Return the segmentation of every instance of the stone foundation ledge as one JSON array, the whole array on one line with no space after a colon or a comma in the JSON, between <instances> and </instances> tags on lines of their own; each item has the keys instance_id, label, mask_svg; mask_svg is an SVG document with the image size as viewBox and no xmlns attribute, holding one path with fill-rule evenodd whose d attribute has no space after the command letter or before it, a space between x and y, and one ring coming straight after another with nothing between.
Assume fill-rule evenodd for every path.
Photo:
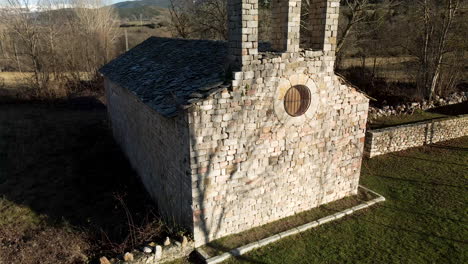
<instances>
[{"instance_id":1,"label":"stone foundation ledge","mask_svg":"<svg viewBox=\"0 0 468 264\"><path fill-rule=\"evenodd\" d=\"M291 229L274 235L242 246L231 250L231 251L213 257L209 255L201 248L194 249L201 258L205 263L209 264L213 264L220 263L224 261L233 256L235 257L243 255L252 250L259 248L277 241L283 238L291 236L308 230L329 222L331 222L352 214L357 211L364 209L381 202L385 201L385 198L381 195L361 185L358 187L377 196L378 197L360 204L325 217L319 219L311 222Z\"/></svg>"}]
</instances>

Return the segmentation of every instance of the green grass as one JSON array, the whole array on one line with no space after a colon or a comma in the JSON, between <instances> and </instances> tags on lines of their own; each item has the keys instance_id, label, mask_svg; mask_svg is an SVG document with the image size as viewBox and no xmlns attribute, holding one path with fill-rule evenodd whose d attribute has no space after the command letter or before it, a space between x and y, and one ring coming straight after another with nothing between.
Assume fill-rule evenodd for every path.
<instances>
[{"instance_id":1,"label":"green grass","mask_svg":"<svg viewBox=\"0 0 468 264\"><path fill-rule=\"evenodd\" d=\"M447 117L447 115L418 110L411 115L407 114L397 115L391 116L381 117L370 122L370 128L373 129L383 128L387 127L413 123L418 122L434 119L440 118Z\"/></svg>"},{"instance_id":2,"label":"green grass","mask_svg":"<svg viewBox=\"0 0 468 264\"><path fill-rule=\"evenodd\" d=\"M258 227L249 230L238 234L229 236L213 241L203 247L203 250L210 255L214 256L244 245L273 235L310 222L357 205L375 198L375 195L361 189L358 194L353 196L347 197L342 199L313 209L308 211L304 212Z\"/></svg>"},{"instance_id":3,"label":"green grass","mask_svg":"<svg viewBox=\"0 0 468 264\"><path fill-rule=\"evenodd\" d=\"M384 117L381 117L375 120L370 120L369 125L371 129L375 129L406 124L442 118L446 118L456 116L468 114L468 102L466 101L461 103L443 106L430 109L425 111L421 110L416 110L412 115L406 114L397 115Z\"/></svg>"},{"instance_id":4,"label":"green grass","mask_svg":"<svg viewBox=\"0 0 468 264\"><path fill-rule=\"evenodd\" d=\"M324 225L296 236L284 239L277 243L267 246L236 259L231 259L226 263L413 263L468 263L468 250L467 241L468 235L467 222L468 212L467 208L468 200L468 137L452 141L377 157L364 162L361 183L385 196L388 200L382 204L333 223Z\"/></svg>"}]
</instances>

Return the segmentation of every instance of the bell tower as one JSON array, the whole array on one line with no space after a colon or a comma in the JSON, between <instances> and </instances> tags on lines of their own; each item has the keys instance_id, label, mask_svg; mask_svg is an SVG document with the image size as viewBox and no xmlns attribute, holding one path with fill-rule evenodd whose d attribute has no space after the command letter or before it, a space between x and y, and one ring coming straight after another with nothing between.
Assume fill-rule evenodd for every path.
<instances>
[{"instance_id":1,"label":"bell tower","mask_svg":"<svg viewBox=\"0 0 468 264\"><path fill-rule=\"evenodd\" d=\"M256 63L258 52L258 37L259 7L258 0L228 0L228 31L229 57L232 68L236 71L241 71ZM324 52L325 57L335 56L340 0L310 0L310 7L308 19L305 25L310 30L310 34L301 42L305 43L305 48ZM271 5L272 24L271 45L272 51L283 53L283 52L294 53L299 52L301 40L300 34L301 20L301 0L272 0Z\"/></svg>"}]
</instances>

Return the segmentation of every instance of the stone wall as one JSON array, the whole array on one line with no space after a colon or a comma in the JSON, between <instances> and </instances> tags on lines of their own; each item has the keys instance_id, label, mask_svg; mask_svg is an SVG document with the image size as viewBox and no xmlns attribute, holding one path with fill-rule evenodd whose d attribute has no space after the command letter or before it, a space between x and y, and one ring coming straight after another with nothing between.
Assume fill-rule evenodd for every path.
<instances>
[{"instance_id":1,"label":"stone wall","mask_svg":"<svg viewBox=\"0 0 468 264\"><path fill-rule=\"evenodd\" d=\"M327 51L334 50L337 42L338 24L340 1L338 0L310 0L309 13L310 11L309 18L310 19L309 24L311 28L310 32L311 34L310 39L304 39L309 48L316 50L323 50Z\"/></svg>"},{"instance_id":2,"label":"stone wall","mask_svg":"<svg viewBox=\"0 0 468 264\"><path fill-rule=\"evenodd\" d=\"M164 118L142 102L127 90L113 83L106 77L105 82L107 107L113 130L114 137L119 144L129 160L132 166L137 172L148 192L157 203L161 213L169 223L177 223L188 228L192 228L191 189L191 182L189 164L189 134L185 115L182 114L172 119Z\"/></svg>"},{"instance_id":3,"label":"stone wall","mask_svg":"<svg viewBox=\"0 0 468 264\"><path fill-rule=\"evenodd\" d=\"M465 115L452 118L435 119L430 121L420 122L416 123L367 131L366 136L365 152L366 156L371 158L380 155L392 152L404 150L409 148L416 147L456 138L468 135L468 115Z\"/></svg>"},{"instance_id":4,"label":"stone wall","mask_svg":"<svg viewBox=\"0 0 468 264\"><path fill-rule=\"evenodd\" d=\"M259 62L249 71L234 73L233 87L208 98L189 109L189 120L191 135L191 159L194 218L194 237L197 246L217 238L249 229L356 193L358 185L368 106L368 100L360 93L341 83L328 66L330 61L322 52L259 54ZM307 112L299 117L292 117L285 113L283 99L285 93L292 85L306 85L312 94L312 103Z\"/></svg>"}]
</instances>

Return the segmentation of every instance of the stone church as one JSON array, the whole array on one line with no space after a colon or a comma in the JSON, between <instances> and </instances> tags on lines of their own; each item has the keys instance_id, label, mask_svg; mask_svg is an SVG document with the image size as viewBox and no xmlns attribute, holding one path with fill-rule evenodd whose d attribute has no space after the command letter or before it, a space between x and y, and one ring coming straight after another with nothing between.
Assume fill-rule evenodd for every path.
<instances>
[{"instance_id":1,"label":"stone church","mask_svg":"<svg viewBox=\"0 0 468 264\"><path fill-rule=\"evenodd\" d=\"M238 233L357 193L369 100L362 93L347 85L333 73L334 66L339 8L339 0L311 0L313 11L308 22L313 30L308 39L300 39L300 0L272 0L272 39L269 45L258 45L258 0L228 0L228 41L190 40L152 37L103 67L100 72L104 75L108 109L114 136L167 221L184 227L192 232L197 246L227 235Z\"/></svg>"}]
</instances>

